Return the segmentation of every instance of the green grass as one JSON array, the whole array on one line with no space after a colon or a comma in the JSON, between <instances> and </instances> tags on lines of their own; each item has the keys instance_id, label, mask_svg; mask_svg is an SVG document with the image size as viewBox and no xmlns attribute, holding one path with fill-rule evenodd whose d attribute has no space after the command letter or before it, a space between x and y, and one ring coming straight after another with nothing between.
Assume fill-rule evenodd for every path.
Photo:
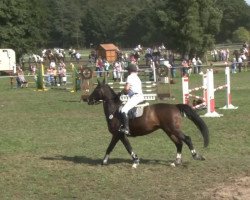
<instances>
[{"instance_id":1,"label":"green grass","mask_svg":"<svg viewBox=\"0 0 250 200\"><path fill-rule=\"evenodd\" d=\"M236 178L240 176L250 175L250 136L249 132L250 116L250 90L249 83L250 71L231 75L233 104L240 107L236 110L217 110L218 113L225 114L220 118L204 118L210 130L210 144L208 148L203 149L203 141L200 134L194 125L187 119L183 118L183 131L192 138L197 151L206 157L206 161L202 162L193 160L187 147L183 147L183 166L173 168L168 164L175 159L176 150L174 145L161 130L147 136L130 139L131 144L142 161L137 170L131 168L132 162L123 145L118 143L111 155L109 166L100 166L101 162L111 138L108 132L101 105L89 106L85 103L79 103L80 93L72 93L61 90L50 90L46 92L36 92L34 88L10 89L9 79L0 79L0 199L6 200L61 199L184 199L209 199L209 196L203 197L203 192L229 181L229 178ZM174 103L182 102L181 95L181 78L176 78L177 83L170 86L176 100L165 102ZM216 95L216 107L223 107L225 103L225 91L218 91ZM200 75L191 75L191 88L200 85L201 79ZM224 72L219 72L215 77L215 85L224 83Z\"/></svg>"}]
</instances>

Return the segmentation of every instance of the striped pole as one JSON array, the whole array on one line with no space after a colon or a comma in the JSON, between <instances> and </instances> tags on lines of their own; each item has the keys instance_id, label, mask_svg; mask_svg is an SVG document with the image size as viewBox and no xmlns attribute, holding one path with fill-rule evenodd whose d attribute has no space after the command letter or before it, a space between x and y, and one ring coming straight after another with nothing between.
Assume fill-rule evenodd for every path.
<instances>
[{"instance_id":1,"label":"striped pole","mask_svg":"<svg viewBox=\"0 0 250 200\"><path fill-rule=\"evenodd\" d=\"M182 83L183 97L183 104L189 104L189 78L187 77L182 77Z\"/></svg>"},{"instance_id":2,"label":"striped pole","mask_svg":"<svg viewBox=\"0 0 250 200\"><path fill-rule=\"evenodd\" d=\"M237 109L238 107L233 106L232 103L231 89L230 78L230 70L228 66L225 68L226 82L226 105L223 107L219 109Z\"/></svg>"},{"instance_id":3,"label":"striped pole","mask_svg":"<svg viewBox=\"0 0 250 200\"><path fill-rule=\"evenodd\" d=\"M199 87L196 87L192 89L189 89L189 78L187 77L182 77L182 83L183 99L183 104L189 104L190 102L190 97L194 97L196 99L201 99L204 103L203 102L202 106L206 105L206 76L204 73L203 78L203 85ZM198 90L203 90L203 97L191 94L191 92L200 91ZM200 107L197 105L197 106L193 108L195 108Z\"/></svg>"},{"instance_id":4,"label":"striped pole","mask_svg":"<svg viewBox=\"0 0 250 200\"><path fill-rule=\"evenodd\" d=\"M208 69L207 72L206 85L207 87L207 98L206 96L207 102L207 113L204 115L202 116L207 117L219 117L223 115L217 113L215 110L215 106L214 91L214 82L213 69Z\"/></svg>"},{"instance_id":5,"label":"striped pole","mask_svg":"<svg viewBox=\"0 0 250 200\"><path fill-rule=\"evenodd\" d=\"M207 105L207 74L203 74L203 95L205 106Z\"/></svg>"}]
</instances>

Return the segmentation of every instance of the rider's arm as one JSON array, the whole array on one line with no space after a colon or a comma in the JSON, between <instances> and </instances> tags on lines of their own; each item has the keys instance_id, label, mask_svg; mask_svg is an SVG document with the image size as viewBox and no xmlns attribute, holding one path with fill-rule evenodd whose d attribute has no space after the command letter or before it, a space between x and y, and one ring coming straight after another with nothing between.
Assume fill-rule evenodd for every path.
<instances>
[{"instance_id":1,"label":"rider's arm","mask_svg":"<svg viewBox=\"0 0 250 200\"><path fill-rule=\"evenodd\" d=\"M122 92L125 94L129 94L128 93L130 89L130 84L128 83L126 83Z\"/></svg>"}]
</instances>

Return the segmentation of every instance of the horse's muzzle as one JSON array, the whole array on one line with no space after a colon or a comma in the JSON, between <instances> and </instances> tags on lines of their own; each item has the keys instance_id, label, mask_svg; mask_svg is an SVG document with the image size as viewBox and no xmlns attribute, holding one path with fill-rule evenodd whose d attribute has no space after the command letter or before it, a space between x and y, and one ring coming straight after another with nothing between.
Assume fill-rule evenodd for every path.
<instances>
[{"instance_id":1,"label":"horse's muzzle","mask_svg":"<svg viewBox=\"0 0 250 200\"><path fill-rule=\"evenodd\" d=\"M90 100L89 97L87 100L86 98L86 102L89 104L87 105L94 105L94 100Z\"/></svg>"},{"instance_id":2,"label":"horse's muzzle","mask_svg":"<svg viewBox=\"0 0 250 200\"><path fill-rule=\"evenodd\" d=\"M88 99L86 100L89 106L90 105L96 105L101 103L101 102L94 99Z\"/></svg>"}]
</instances>

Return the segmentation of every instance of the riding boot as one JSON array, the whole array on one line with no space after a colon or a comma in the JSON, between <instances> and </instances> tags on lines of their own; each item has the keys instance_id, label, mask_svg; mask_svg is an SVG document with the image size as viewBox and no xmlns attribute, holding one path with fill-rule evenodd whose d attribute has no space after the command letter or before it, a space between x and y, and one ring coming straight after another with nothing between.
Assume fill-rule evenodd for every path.
<instances>
[{"instance_id":1,"label":"riding boot","mask_svg":"<svg viewBox=\"0 0 250 200\"><path fill-rule=\"evenodd\" d=\"M130 135L129 124L129 120L128 116L124 111L122 114L121 112L122 122L123 124L121 128L120 129L121 132L127 135Z\"/></svg>"}]
</instances>

